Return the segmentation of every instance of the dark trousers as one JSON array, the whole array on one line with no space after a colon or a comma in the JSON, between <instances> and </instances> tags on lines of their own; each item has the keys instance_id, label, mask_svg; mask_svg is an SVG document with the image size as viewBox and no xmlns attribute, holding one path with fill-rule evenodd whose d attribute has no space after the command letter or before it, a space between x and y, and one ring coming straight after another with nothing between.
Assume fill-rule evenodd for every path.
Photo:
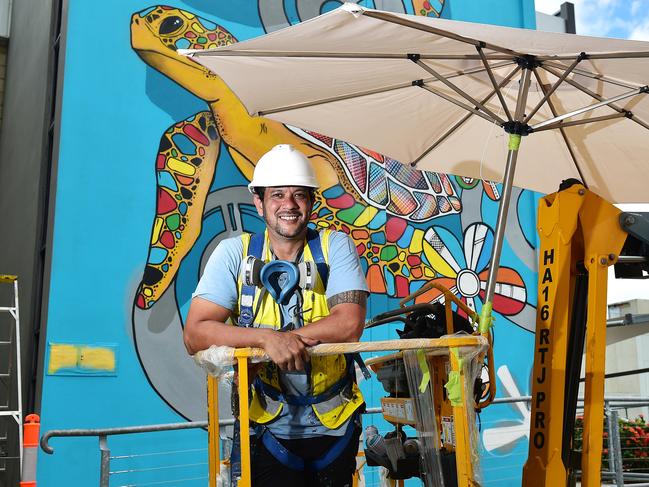
<instances>
[{"instance_id":1,"label":"dark trousers","mask_svg":"<svg viewBox=\"0 0 649 487\"><path fill-rule=\"evenodd\" d=\"M352 479L356 469L356 456L358 451L361 428L357 426L351 439L341 454L330 464L324 469L318 472L292 470L276 460L257 437L251 437L251 464L252 486L257 487L352 487ZM322 457L339 437L323 436L321 437L290 440L278 439L288 450L308 461L316 460Z\"/></svg>"}]
</instances>

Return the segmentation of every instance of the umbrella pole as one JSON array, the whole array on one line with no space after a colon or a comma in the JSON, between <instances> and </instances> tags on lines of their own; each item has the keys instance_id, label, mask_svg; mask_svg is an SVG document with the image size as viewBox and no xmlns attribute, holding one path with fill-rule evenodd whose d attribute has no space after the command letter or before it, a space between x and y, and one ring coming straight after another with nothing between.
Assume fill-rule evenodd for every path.
<instances>
[{"instance_id":1,"label":"umbrella pole","mask_svg":"<svg viewBox=\"0 0 649 487\"><path fill-rule=\"evenodd\" d=\"M505 125L505 130L510 134L507 159L503 182L503 190L498 212L494 238L494 242L486 289L485 301L482 307L479 325L479 331L484 334L488 332L492 319L493 302L500 261L511 197L518 152L522 135L526 134L527 126L524 121L525 116L524 112L528 95L533 61L524 60L520 62L528 61L530 63L523 66L516 106L514 121Z\"/></svg>"}]
</instances>

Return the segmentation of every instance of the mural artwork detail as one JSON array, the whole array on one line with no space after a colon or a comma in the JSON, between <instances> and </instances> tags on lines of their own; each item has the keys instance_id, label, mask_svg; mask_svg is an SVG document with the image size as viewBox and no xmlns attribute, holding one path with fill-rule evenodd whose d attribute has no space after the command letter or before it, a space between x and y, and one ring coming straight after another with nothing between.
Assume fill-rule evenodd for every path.
<instances>
[{"instance_id":1,"label":"mural artwork detail","mask_svg":"<svg viewBox=\"0 0 649 487\"><path fill-rule=\"evenodd\" d=\"M245 186L213 189L229 185L214 180L220 160L227 154L246 179L250 181L256 160L278 143L292 143L312 161L321 187L312 215L312 224L319 228L335 228L352 236L373 295L402 298L432 279L447 287L478 312L484 295L494 231L482 221L481 204L499 200L499 186L491 182L419 171L370 150L339 140L250 115L221 79L186 57L177 54L176 49L203 49L231 44L237 40L234 35L215 23L183 10L161 5L133 14L131 19L131 45L142 61L206 103L206 109L172 125L162 136L155 159L157 182L157 201L146 267L134 298L133 318L134 336L140 360L152 386L168 404L187 419L204 419L206 406L195 399L204 397L204 381L182 346L182 311L207 257L221 239L244 231L256 214L247 208L251 198ZM517 269L504 265L499 271L493 309L524 329L532 330L533 324L524 322L535 313L523 278ZM534 260L534 249L527 243L517 222L518 245L511 249L527 265ZM420 15L439 15L445 2L413 1L414 12ZM291 23L260 7L260 15L273 25L264 25L266 32ZM444 298L434 289L418 297L418 302L440 301ZM183 272L187 255L200 252L190 272ZM217 214L223 223L219 229L206 222ZM182 378L171 388L167 382L171 373ZM508 446L491 442L488 449L499 450ZM474 206L465 212L466 199Z\"/></svg>"}]
</instances>

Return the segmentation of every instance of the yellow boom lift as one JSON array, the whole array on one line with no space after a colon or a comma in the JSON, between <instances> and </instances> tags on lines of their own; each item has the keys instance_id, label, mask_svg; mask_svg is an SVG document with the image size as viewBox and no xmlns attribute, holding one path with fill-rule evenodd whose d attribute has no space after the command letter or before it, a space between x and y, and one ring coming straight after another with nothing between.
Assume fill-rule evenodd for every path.
<instances>
[{"instance_id":1,"label":"yellow boom lift","mask_svg":"<svg viewBox=\"0 0 649 487\"><path fill-rule=\"evenodd\" d=\"M616 278L643 278L649 269L649 221L646 214L624 213L576 181L565 181L559 191L540 200L538 212L538 230L540 238L537 317L534 356L529 455L523 471L524 487L575 485L575 470L581 470L581 486L594 487L601 485L601 461L603 442L607 291L608 267L616 264ZM583 449L580 459L572 446L582 355L585 351L585 380Z\"/></svg>"}]
</instances>

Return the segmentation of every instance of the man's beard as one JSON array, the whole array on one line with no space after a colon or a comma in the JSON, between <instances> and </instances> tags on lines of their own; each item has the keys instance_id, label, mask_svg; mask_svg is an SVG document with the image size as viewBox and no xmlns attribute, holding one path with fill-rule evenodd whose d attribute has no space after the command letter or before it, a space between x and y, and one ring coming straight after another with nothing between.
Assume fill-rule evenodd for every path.
<instances>
[{"instance_id":1,"label":"man's beard","mask_svg":"<svg viewBox=\"0 0 649 487\"><path fill-rule=\"evenodd\" d=\"M306 227L306 224L302 226L294 232L291 232L285 231L279 224L274 227L274 231L279 235L282 237L290 239L290 238L294 238L300 236L304 231Z\"/></svg>"},{"instance_id":2,"label":"man's beard","mask_svg":"<svg viewBox=\"0 0 649 487\"><path fill-rule=\"evenodd\" d=\"M282 228L281 219L278 217L275 218L275 222L272 226L273 231L278 235L284 238L291 239L298 237L304 233L308 224L308 220L304 219L302 215L298 215L298 219L301 223L294 231L290 231L283 227ZM268 219L266 213L264 209L264 218L268 226Z\"/></svg>"}]
</instances>

